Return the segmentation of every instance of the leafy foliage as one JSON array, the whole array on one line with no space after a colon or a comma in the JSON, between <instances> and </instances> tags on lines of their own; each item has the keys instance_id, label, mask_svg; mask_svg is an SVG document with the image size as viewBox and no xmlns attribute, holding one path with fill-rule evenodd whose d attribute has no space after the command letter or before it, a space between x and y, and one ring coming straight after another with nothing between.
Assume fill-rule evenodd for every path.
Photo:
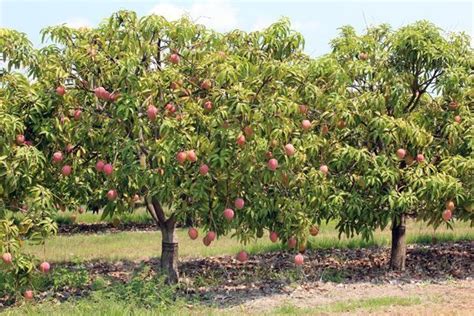
<instances>
[{"instance_id":1,"label":"leafy foliage","mask_svg":"<svg viewBox=\"0 0 474 316\"><path fill-rule=\"evenodd\" d=\"M0 76L0 251L13 253L14 264L5 266L16 281L16 287L26 287L36 262L20 253L24 238L40 242L57 230L50 217L57 209L77 211L84 205L94 209L103 208L104 218L133 211L137 198L143 197L150 213L163 230L188 220L220 235L232 233L244 243L263 234L264 229L276 232L283 243L295 236L298 250L304 250L310 227L332 218L339 219L338 230L350 236L358 233L368 240L376 228L383 228L407 215L428 221L435 227L442 224L446 201L455 203L455 218L473 221L474 143L472 105L473 89L471 72L473 55L465 34L446 34L425 20L393 31L388 25L373 27L360 36L349 26L341 28L341 35L332 41L333 52L313 60L302 52L304 41L302 35L292 30L288 20L282 19L263 31L247 33L237 30L222 35L184 18L171 22L155 15L140 17L129 11L118 11L95 28L71 28L65 25L46 27L41 33L53 43L35 50L24 34L6 29L0 29L0 42L8 70ZM225 208L235 208L235 217L230 221L223 216ZM233 202L239 197L245 201L244 207L237 210ZM99 161L107 164L107 171L96 165ZM403 148L403 158L396 154Z\"/></svg>"},{"instance_id":2,"label":"leafy foliage","mask_svg":"<svg viewBox=\"0 0 474 316\"><path fill-rule=\"evenodd\" d=\"M332 163L338 174L338 196L345 200L345 204L340 203L337 213L340 219L339 230L347 234L360 233L368 238L376 227L383 228L404 213L429 222L436 227L443 222L442 215L448 201L452 201L457 205L453 215L460 219L473 221L473 187L474 164L472 146L473 129L472 100L472 79L470 75L473 57L472 51L469 47L469 38L463 34L442 34L441 30L427 21L421 21L394 31L385 25L368 29L365 34L357 35L351 27L342 27L340 36L332 41L333 49L331 56L339 65L338 72L343 81L333 82L336 86L341 83L343 90L336 91L344 106L336 109L347 125L335 135L338 143L335 158ZM406 157L397 157L396 153L398 149L406 150ZM424 161L416 160L419 154L424 155Z\"/></svg>"}]
</instances>

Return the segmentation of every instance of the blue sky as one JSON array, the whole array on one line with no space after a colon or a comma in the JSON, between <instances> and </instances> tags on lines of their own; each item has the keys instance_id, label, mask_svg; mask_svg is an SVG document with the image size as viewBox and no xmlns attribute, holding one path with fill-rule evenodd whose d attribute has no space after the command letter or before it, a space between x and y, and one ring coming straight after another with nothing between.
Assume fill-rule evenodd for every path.
<instances>
[{"instance_id":1,"label":"blue sky","mask_svg":"<svg viewBox=\"0 0 474 316\"><path fill-rule=\"evenodd\" d=\"M430 20L447 31L464 31L472 36L473 28L473 4L469 1L385 1L263 1L234 1L230 0L174 1L144 0L132 1L78 0L46 1L0 0L0 26L19 30L26 33L36 46L40 44L39 30L45 26L66 23L72 26L93 26L119 9L135 10L140 15L145 15L153 12L172 19L186 13L199 22L220 31L226 31L237 28L250 31L265 27L283 16L289 17L295 29L304 35L306 42L306 52L314 56L329 52L329 41L336 36L340 26L350 24L360 32L368 25L388 23L396 28L421 19Z\"/></svg>"}]
</instances>

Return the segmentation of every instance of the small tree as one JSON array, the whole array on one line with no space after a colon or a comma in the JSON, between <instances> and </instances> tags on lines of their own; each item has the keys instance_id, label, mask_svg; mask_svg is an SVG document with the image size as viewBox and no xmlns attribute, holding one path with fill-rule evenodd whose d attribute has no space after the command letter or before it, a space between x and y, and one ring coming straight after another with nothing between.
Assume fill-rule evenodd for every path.
<instances>
[{"instance_id":1,"label":"small tree","mask_svg":"<svg viewBox=\"0 0 474 316\"><path fill-rule=\"evenodd\" d=\"M392 248L390 265L392 269L403 270L405 266L406 250L406 218L411 217L421 219L436 227L445 221L450 228L452 215L461 220L474 220L473 205L474 162L473 155L474 118L472 114L472 95L473 89L471 71L473 56L468 37L463 34L452 34L445 36L432 24L422 21L394 31L385 25L368 29L365 35L358 36L352 27L342 27L341 36L332 41L333 51L330 56L339 66L337 78L342 85L335 103L335 108L340 119L336 158L331 164L337 171L338 201L345 201L337 209L340 232L348 235L361 234L365 238L371 237L374 230L392 224Z\"/></svg>"},{"instance_id":2,"label":"small tree","mask_svg":"<svg viewBox=\"0 0 474 316\"><path fill-rule=\"evenodd\" d=\"M327 136L320 134L319 115L302 104L312 104L324 91L306 80L311 74L310 60L301 53L304 38L290 29L285 19L260 32L246 33L238 31L220 35L184 18L171 23L156 15L138 18L134 12L120 11L94 29L74 29L63 26L45 28L43 35L60 45L50 45L38 51L35 64L31 65L43 111L32 114L29 124L36 135L38 146L48 157L48 182L58 197L56 202L73 208L92 199L103 199L107 202L103 216L132 210L137 197L143 197L149 212L162 232L161 267L172 283L178 280L177 258L178 246L175 231L175 222L190 218L209 231L202 241L208 246L216 236L232 233L245 243L267 229L291 246L303 250L309 229L327 215L325 197L329 195L332 181L323 165L332 158ZM74 84L69 88L64 86L69 77ZM190 236L195 239L198 233L191 227ZM246 254L241 254L238 259L245 260Z\"/></svg>"}]
</instances>

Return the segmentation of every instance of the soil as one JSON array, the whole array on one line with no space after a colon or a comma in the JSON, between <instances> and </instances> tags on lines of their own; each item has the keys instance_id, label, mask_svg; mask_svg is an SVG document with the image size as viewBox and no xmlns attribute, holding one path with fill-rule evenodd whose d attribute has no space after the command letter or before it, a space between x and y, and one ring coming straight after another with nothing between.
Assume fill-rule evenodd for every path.
<instances>
[{"instance_id":1,"label":"soil","mask_svg":"<svg viewBox=\"0 0 474 316\"><path fill-rule=\"evenodd\" d=\"M148 223L135 223L131 222L121 223L117 225L110 223L103 222L101 223L85 223L63 224L58 224L58 234L61 235L86 234L98 234L117 233L127 231L158 231L158 228L156 224L152 222ZM185 227L182 223L177 223L175 228L180 228Z\"/></svg>"},{"instance_id":2,"label":"soil","mask_svg":"<svg viewBox=\"0 0 474 316\"><path fill-rule=\"evenodd\" d=\"M116 233L126 231L157 231L157 226L153 223L122 223L115 225L112 223L95 223L91 224L83 223L77 223L73 224L62 224L58 225L58 234L61 235L84 234L111 233Z\"/></svg>"},{"instance_id":3,"label":"soil","mask_svg":"<svg viewBox=\"0 0 474 316\"><path fill-rule=\"evenodd\" d=\"M337 313L343 315L464 315L471 315L474 308L474 280L457 280L455 281L445 281L433 283L377 284L368 283L348 284L323 283L317 282L310 284L306 287L298 287L289 294L279 294L267 297L257 298L232 309L257 314L264 314L287 303L299 308L316 308L340 302L357 301L385 297L392 297L414 299L419 299L419 303L408 306L389 306L374 310L353 310Z\"/></svg>"},{"instance_id":4,"label":"soil","mask_svg":"<svg viewBox=\"0 0 474 316\"><path fill-rule=\"evenodd\" d=\"M277 298L302 296L301 302L309 301L317 305L334 302L339 299L357 298L371 295L386 296L393 290L420 286L427 283L437 284L441 282L467 280L472 298L474 294L472 280L474 276L474 241L428 245L410 245L407 252L407 269L403 273L387 270L390 252L388 248L342 249L313 250L305 254L305 262L302 269L295 269L293 262L294 254L286 252L273 252L250 257L247 263L239 263L232 257L215 257L183 262L181 266L182 279L189 282L188 290L198 296L202 300L224 307L250 304L252 310L257 309L259 305L267 309L273 305L265 299L273 300L277 296L276 302L283 303ZM199 287L193 282L198 279L222 281L210 286ZM315 295L311 292L327 293L323 295ZM469 300L474 303L474 299Z\"/></svg>"}]
</instances>

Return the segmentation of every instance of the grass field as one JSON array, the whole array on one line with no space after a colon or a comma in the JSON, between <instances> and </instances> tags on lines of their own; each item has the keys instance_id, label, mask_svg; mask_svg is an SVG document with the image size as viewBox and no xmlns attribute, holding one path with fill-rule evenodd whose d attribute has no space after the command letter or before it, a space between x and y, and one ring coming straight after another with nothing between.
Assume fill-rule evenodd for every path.
<instances>
[{"instance_id":1,"label":"grass field","mask_svg":"<svg viewBox=\"0 0 474 316\"><path fill-rule=\"evenodd\" d=\"M74 304L68 303L57 305L48 303L37 306L27 306L4 314L7 315L76 315L157 315L156 311L129 305L117 302L101 301L93 298L87 301L82 300ZM384 296L385 297L372 298L360 300L343 300L339 302L324 305L314 308L301 308L286 304L276 308L263 314L266 315L326 315L329 313L347 313L361 311L375 312L387 307L412 306L421 303L420 299L415 297L411 298ZM178 304L166 310L161 310L158 315L197 315L201 316L208 315L251 315L250 313L237 310L220 310L216 308L200 306L190 309L183 305Z\"/></svg>"},{"instance_id":2,"label":"grass field","mask_svg":"<svg viewBox=\"0 0 474 316\"><path fill-rule=\"evenodd\" d=\"M46 245L26 245L26 250L44 260L55 262L91 260L95 259L116 260L125 259L136 260L159 256L161 247L161 232L127 232L100 234L76 235L59 235L47 240ZM225 236L212 243L210 247L204 247L201 237L194 241L189 239L186 229L178 229L177 232L180 243L179 254L181 258L190 258L220 255L233 255L243 248L250 253L256 253L280 249L281 243L272 244L267 235L245 246L241 245L238 241ZM359 237L338 239L338 233L335 229L335 223L320 226L320 235L310 238L308 247L312 249L321 248L350 248L365 247L374 245L387 246L390 242L390 230L378 231L374 234L374 239L370 241L364 241ZM434 240L441 241L474 240L474 231L467 223L455 222L453 231L444 227L439 227L436 231L420 222L409 222L408 227L408 243L429 243ZM203 236L202 230L199 236Z\"/></svg>"}]
</instances>

